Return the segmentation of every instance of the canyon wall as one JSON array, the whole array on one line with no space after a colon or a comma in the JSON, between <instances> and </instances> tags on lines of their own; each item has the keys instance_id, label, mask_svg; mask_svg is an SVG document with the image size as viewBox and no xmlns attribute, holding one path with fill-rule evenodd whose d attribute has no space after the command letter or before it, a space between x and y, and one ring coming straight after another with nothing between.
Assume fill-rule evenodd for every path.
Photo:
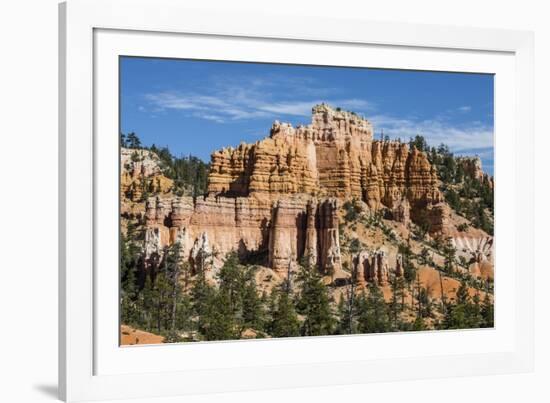
<instances>
[{"instance_id":1,"label":"canyon wall","mask_svg":"<svg viewBox=\"0 0 550 403\"><path fill-rule=\"evenodd\" d=\"M322 103L313 108L311 125L294 127L285 123L274 122L269 137L252 144L241 143L237 148L224 148L212 154L207 194L196 198L175 196L169 192L172 182L163 176L157 155L145 150L122 150L121 194L133 201L144 195L135 192L137 182L145 178L158 189L157 196L147 200L144 214L146 255L149 262L158 262L166 246L178 243L181 255L190 262L194 271L204 269L212 273L220 267L226 254L233 251L243 258L256 261L284 277L296 262L304 261L329 276L342 269L339 233L338 210L344 200L354 198L363 201L373 213L384 208L387 217L403 224L428 222L432 235L449 232L451 211L440 193L436 170L430 163L425 153L398 141L374 141L371 123L354 113L335 110ZM353 265L360 270L360 281L386 284L388 277L387 259L383 252L366 252L354 257ZM477 177L477 163L465 159L463 164ZM401 265L396 262L396 273L402 273Z\"/></svg>"},{"instance_id":2,"label":"canyon wall","mask_svg":"<svg viewBox=\"0 0 550 403\"><path fill-rule=\"evenodd\" d=\"M147 260L162 255L165 247L178 243L181 255L190 261L194 272L205 267L204 262L207 257L213 264L206 264L207 268L218 268L226 253L235 252L242 258L265 255L266 263L279 274L286 275L290 266L305 257L310 264L325 272L337 271L341 268L336 199L318 199L299 196L281 199L274 202L266 199L215 196L197 198L183 197L168 199L158 197L147 199L145 217L145 247Z\"/></svg>"}]
</instances>

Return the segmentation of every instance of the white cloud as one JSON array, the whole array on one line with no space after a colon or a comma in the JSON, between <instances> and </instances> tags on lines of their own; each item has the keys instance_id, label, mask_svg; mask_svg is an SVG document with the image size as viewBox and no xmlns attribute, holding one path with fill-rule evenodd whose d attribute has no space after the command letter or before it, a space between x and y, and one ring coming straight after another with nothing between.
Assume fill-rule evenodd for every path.
<instances>
[{"instance_id":1,"label":"white cloud","mask_svg":"<svg viewBox=\"0 0 550 403\"><path fill-rule=\"evenodd\" d=\"M400 138L404 141L418 134L424 136L430 145L436 146L442 143L448 145L452 151L462 150L486 148L493 148L493 131L492 127L476 122L458 125L452 124L445 120L436 118L435 119L421 120L394 117L389 115L374 115L369 119L373 124L378 136L382 131L391 138Z\"/></svg>"},{"instance_id":2,"label":"white cloud","mask_svg":"<svg viewBox=\"0 0 550 403\"><path fill-rule=\"evenodd\" d=\"M312 98L300 100L275 100L270 91L272 83L267 84L264 80L258 79L245 80L245 85L235 85L230 82L223 84L215 83L210 93L166 91L157 93L146 94L145 99L152 106L164 110L168 109L186 111L195 117L221 122L236 120L266 118L280 119L282 115L310 117L312 106L323 102L351 110L374 110L374 105L366 100L353 98L349 99ZM293 87L292 93L311 93L315 91L303 91L299 88Z\"/></svg>"},{"instance_id":3,"label":"white cloud","mask_svg":"<svg viewBox=\"0 0 550 403\"><path fill-rule=\"evenodd\" d=\"M385 135L406 140L415 135L420 134L424 136L430 145L446 144L454 151L487 148L493 148L493 128L478 122L452 123L450 118L458 113L463 114L471 111L473 107L466 105L443 112L431 119L419 119L415 117L398 117L386 114L376 114L376 105L367 99L338 97L340 90L317 85L316 81L308 77L288 77L274 75L267 77L225 76L208 77L208 84L191 91L168 91L146 94L145 99L148 104L144 109L159 112L169 110L178 110L194 117L219 123L235 121L259 119L282 119L286 116L304 117L303 123L308 123L312 106L323 102L365 115L373 124L378 137L382 129ZM288 92L289 98L284 98ZM300 94L298 100L295 94Z\"/></svg>"}]
</instances>

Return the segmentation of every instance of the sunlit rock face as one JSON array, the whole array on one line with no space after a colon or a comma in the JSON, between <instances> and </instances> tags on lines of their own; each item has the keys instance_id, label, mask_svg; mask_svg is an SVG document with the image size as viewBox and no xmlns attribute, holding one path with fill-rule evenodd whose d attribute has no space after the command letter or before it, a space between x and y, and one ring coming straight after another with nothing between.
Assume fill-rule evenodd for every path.
<instances>
[{"instance_id":1,"label":"sunlit rock face","mask_svg":"<svg viewBox=\"0 0 550 403\"><path fill-rule=\"evenodd\" d=\"M411 215L414 220L416 210L425 208L429 204L443 201L437 185L437 174L424 153L415 149L410 150L408 144L392 141L373 141L373 127L367 120L353 113L335 110L325 104L313 107L312 124L294 128L290 124L275 122L269 137L253 144L242 144L235 148L225 148L212 154L208 191L212 194L243 196L258 195L269 197L293 194L307 194L343 198L355 198L364 201L374 210L384 207L394 210L400 220L406 220Z\"/></svg>"},{"instance_id":2,"label":"sunlit rock face","mask_svg":"<svg viewBox=\"0 0 550 403\"><path fill-rule=\"evenodd\" d=\"M379 141L373 139L373 128L370 122L355 113L341 111L323 104L313 107L311 124L296 127L275 121L268 137L253 144L241 144L235 148L225 148L212 154L206 195L194 198L162 194L147 201L144 215L147 256L160 255L165 247L178 242L182 256L189 261L195 272L199 266L206 271L216 272L229 252L235 252L242 258L248 258L270 268L280 276L286 276L297 262L304 262L324 274L333 276L342 270L338 210L345 200L358 199L372 212L383 210L387 218L402 224L428 222L432 236L452 232L451 212L440 192L436 170L430 163L426 154L399 141ZM355 257L354 266L360 267L360 284L374 282L382 285L388 282L388 257L381 251L366 251ZM129 178L139 175L159 176L159 166L142 159L139 166L127 164L130 153L125 158L128 171L123 173ZM401 262L397 262L397 274L402 275ZM478 267L484 263L478 258ZM474 163L473 174L477 175Z\"/></svg>"}]
</instances>

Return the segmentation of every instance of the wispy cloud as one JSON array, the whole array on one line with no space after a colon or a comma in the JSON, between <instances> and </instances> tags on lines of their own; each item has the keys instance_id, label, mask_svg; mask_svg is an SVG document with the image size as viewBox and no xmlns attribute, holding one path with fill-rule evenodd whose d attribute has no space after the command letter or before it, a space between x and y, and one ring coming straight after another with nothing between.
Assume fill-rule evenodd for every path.
<instances>
[{"instance_id":1,"label":"wispy cloud","mask_svg":"<svg viewBox=\"0 0 550 403\"><path fill-rule=\"evenodd\" d=\"M478 122L471 122L460 124L454 124L442 117L436 117L433 119L421 120L410 118L400 118L388 115L375 115L370 117L377 133L379 133L383 130L384 134L392 138L399 138L406 140L413 136L418 134L424 136L429 144L436 146L443 143L449 146L452 151L479 149L488 149L493 147L493 128Z\"/></svg>"},{"instance_id":2,"label":"wispy cloud","mask_svg":"<svg viewBox=\"0 0 550 403\"><path fill-rule=\"evenodd\" d=\"M237 93L233 97L215 96L207 96L193 93L164 92L153 94L146 94L145 99L157 108L164 110L169 109L187 111L193 116L204 119L217 121L221 123L231 120L236 120L266 118L276 118L282 115L307 117L311 115L311 110L314 105L324 102L352 110L367 110L371 108L371 104L365 100L357 99L313 99L293 101L273 101L245 96L242 91Z\"/></svg>"},{"instance_id":3,"label":"wispy cloud","mask_svg":"<svg viewBox=\"0 0 550 403\"><path fill-rule=\"evenodd\" d=\"M200 90L190 91L167 91L145 94L145 101L152 107L162 110L180 110L194 117L214 121L221 123L246 119L277 118L284 116L299 116L308 117L311 113L312 106L324 102L355 110L374 110L374 104L364 99L350 98L339 98L334 96L336 91L320 86L316 86L314 81L306 77L283 78L274 76L267 79L263 77L237 77L226 78L214 77L210 79L210 85ZM285 91L291 94L300 94L300 100L294 97L284 98ZM139 108L145 110L148 108Z\"/></svg>"},{"instance_id":4,"label":"wispy cloud","mask_svg":"<svg viewBox=\"0 0 550 403\"><path fill-rule=\"evenodd\" d=\"M459 123L453 117L471 112L472 106L466 105L444 111L430 119L420 119L414 116L401 117L388 114L377 113L377 105L369 99L342 96L341 91L336 88L330 88L309 77L288 77L272 75L259 77L237 76L222 76L207 77L205 83L189 88L184 91L172 90L145 94L144 99L147 104L144 110L153 110L160 112L169 110L185 112L189 116L219 123L264 119L282 120L286 117L303 117L306 124L309 120L312 106L323 102L365 115L373 124L378 136L383 129L384 135L405 140L417 134L423 135L431 145L446 144L454 151L493 148L493 130L490 126L474 121Z\"/></svg>"}]
</instances>

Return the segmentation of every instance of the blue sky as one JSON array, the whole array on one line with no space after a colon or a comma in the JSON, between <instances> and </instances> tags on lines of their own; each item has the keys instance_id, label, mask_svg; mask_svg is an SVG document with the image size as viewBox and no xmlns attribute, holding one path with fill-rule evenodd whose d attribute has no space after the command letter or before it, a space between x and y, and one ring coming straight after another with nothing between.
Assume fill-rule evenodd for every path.
<instances>
[{"instance_id":1,"label":"blue sky","mask_svg":"<svg viewBox=\"0 0 550 403\"><path fill-rule=\"evenodd\" d=\"M323 102L362 114L373 123L377 138L383 129L384 135L405 140L417 134L425 136L430 145L446 144L458 155L480 155L485 172L493 173L493 75L479 74L428 72L374 69L285 65L123 57L121 61L121 129L122 133L135 132L145 145L168 146L174 155L193 154L209 162L211 152L225 146L256 141L267 136L274 119L295 124L310 124L311 106Z\"/></svg>"}]
</instances>

